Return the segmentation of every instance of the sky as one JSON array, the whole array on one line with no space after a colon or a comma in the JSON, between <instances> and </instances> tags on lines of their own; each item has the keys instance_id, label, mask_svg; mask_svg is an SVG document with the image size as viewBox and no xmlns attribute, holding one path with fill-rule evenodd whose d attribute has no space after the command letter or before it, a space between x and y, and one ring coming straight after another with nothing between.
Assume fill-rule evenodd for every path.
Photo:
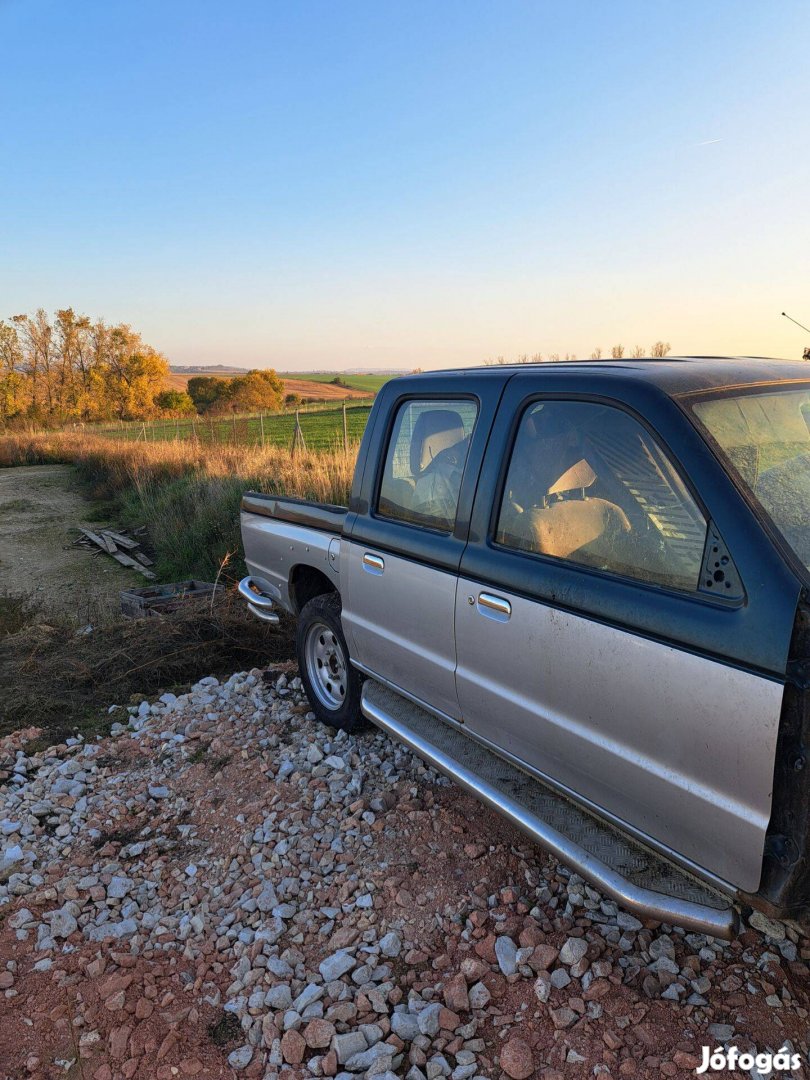
<instances>
[{"instance_id":1,"label":"sky","mask_svg":"<svg viewBox=\"0 0 810 1080\"><path fill-rule=\"evenodd\" d=\"M63 307L131 325L174 363L272 366L281 370L442 367L541 352L588 356L596 346L670 344L674 354L742 354L800 357L810 337L779 314L785 310L810 328L810 4L802 2L517 2L513 0L376 0L372 2L123 0L0 0L0 316Z\"/></svg>"}]
</instances>

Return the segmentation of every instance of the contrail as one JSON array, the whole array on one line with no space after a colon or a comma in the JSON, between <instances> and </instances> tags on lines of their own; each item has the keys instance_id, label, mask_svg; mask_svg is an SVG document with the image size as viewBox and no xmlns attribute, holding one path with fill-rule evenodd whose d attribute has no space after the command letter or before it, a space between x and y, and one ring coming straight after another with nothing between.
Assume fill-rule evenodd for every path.
<instances>
[{"instance_id":1,"label":"contrail","mask_svg":"<svg viewBox=\"0 0 810 1080\"><path fill-rule=\"evenodd\" d=\"M693 144L699 147L717 144L725 140L721 138L715 139L703 141L696 144Z\"/></svg>"}]
</instances>

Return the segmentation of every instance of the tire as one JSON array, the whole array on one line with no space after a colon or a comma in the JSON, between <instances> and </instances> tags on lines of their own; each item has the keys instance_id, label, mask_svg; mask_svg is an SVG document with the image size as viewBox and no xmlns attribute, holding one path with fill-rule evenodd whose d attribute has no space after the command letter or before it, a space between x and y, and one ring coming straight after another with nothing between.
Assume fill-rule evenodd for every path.
<instances>
[{"instance_id":1,"label":"tire","mask_svg":"<svg viewBox=\"0 0 810 1080\"><path fill-rule=\"evenodd\" d=\"M351 732L361 729L366 723L361 713L360 702L363 677L350 663L348 650L341 624L341 603L339 593L329 593L312 598L303 608L298 618L296 637L296 653L301 679L312 709L320 721L334 728Z\"/></svg>"}]
</instances>

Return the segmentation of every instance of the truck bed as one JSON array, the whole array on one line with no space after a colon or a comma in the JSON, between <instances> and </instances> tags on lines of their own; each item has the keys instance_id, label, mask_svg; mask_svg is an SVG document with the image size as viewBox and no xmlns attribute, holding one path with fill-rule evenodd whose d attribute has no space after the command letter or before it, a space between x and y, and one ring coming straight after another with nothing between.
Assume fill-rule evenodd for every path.
<instances>
[{"instance_id":1,"label":"truck bed","mask_svg":"<svg viewBox=\"0 0 810 1080\"><path fill-rule=\"evenodd\" d=\"M299 498L266 494L255 492L246 492L243 497L241 507L244 512L255 514L292 524L300 525L333 533L342 531L343 522L348 511L345 506L316 502Z\"/></svg>"}]
</instances>

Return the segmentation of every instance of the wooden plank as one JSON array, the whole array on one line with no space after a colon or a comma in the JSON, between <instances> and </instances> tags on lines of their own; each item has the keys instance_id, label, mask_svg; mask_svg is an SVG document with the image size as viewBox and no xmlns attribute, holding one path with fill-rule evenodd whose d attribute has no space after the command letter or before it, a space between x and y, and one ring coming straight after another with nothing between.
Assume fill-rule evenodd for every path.
<instances>
[{"instance_id":1,"label":"wooden plank","mask_svg":"<svg viewBox=\"0 0 810 1080\"><path fill-rule=\"evenodd\" d=\"M122 534L110 529L101 530L103 536L110 538L115 544L128 550L131 550L139 546L137 542Z\"/></svg>"},{"instance_id":2,"label":"wooden plank","mask_svg":"<svg viewBox=\"0 0 810 1080\"><path fill-rule=\"evenodd\" d=\"M133 552L133 557L146 566L150 566L153 565L153 561L145 553L139 550Z\"/></svg>"},{"instance_id":3,"label":"wooden plank","mask_svg":"<svg viewBox=\"0 0 810 1080\"><path fill-rule=\"evenodd\" d=\"M110 554L114 554L117 550L115 542L113 540L103 536L81 526L80 531L95 544L103 550Z\"/></svg>"},{"instance_id":4,"label":"wooden plank","mask_svg":"<svg viewBox=\"0 0 810 1080\"><path fill-rule=\"evenodd\" d=\"M128 567L136 570L148 579L152 580L156 579L156 574L149 570L134 559L120 551L116 551L112 556L121 564Z\"/></svg>"}]
</instances>

